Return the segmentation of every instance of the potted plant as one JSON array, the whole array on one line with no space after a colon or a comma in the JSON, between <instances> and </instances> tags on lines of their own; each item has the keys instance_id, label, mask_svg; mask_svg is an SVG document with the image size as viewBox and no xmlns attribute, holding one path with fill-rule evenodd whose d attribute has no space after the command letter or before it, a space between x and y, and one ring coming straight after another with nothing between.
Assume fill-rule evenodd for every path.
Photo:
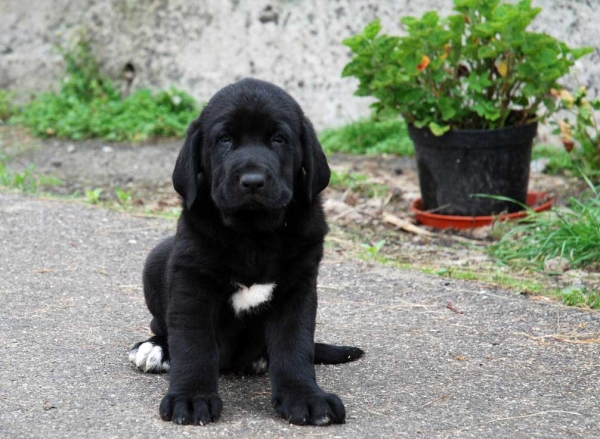
<instances>
[{"instance_id":1,"label":"potted plant","mask_svg":"<svg viewBox=\"0 0 600 439\"><path fill-rule=\"evenodd\" d=\"M408 122L409 134L415 146L423 208L444 214L476 216L518 211L519 205L496 198L472 196L476 194L500 195L522 203L526 201L532 143L537 131L537 123L557 111L556 100L550 91L562 89L557 80L567 74L577 59L590 52L590 48L573 49L549 35L525 30L541 9L531 7L531 0L522 0L515 4L506 4L496 0L454 0L454 14L442 19L435 11L425 13L421 18L405 17L400 20L406 29L407 36L390 36L380 33L380 22L376 20L366 26L363 32L343 41L353 51L353 58L344 68L342 76L354 76L360 81L355 95L373 97L378 99L372 106L378 114L401 116Z\"/></svg>"}]
</instances>

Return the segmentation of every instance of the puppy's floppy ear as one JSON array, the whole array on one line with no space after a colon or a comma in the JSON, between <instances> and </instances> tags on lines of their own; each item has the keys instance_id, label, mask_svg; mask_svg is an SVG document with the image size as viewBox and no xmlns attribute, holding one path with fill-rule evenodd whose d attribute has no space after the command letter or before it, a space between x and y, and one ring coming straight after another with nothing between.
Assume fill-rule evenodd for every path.
<instances>
[{"instance_id":1,"label":"puppy's floppy ear","mask_svg":"<svg viewBox=\"0 0 600 439\"><path fill-rule=\"evenodd\" d=\"M318 194L326 188L329 183L330 175L330 170L324 153L313 126L311 122L304 116L303 121L302 145L303 155L303 168L305 172L305 190L309 203Z\"/></svg>"},{"instance_id":2,"label":"puppy's floppy ear","mask_svg":"<svg viewBox=\"0 0 600 439\"><path fill-rule=\"evenodd\" d=\"M176 162L172 177L173 185L176 191L180 194L189 210L192 206L198 195L198 174L202 172L200 160L201 156L202 136L200 125L200 117L191 123L187 131L185 140Z\"/></svg>"}]
</instances>

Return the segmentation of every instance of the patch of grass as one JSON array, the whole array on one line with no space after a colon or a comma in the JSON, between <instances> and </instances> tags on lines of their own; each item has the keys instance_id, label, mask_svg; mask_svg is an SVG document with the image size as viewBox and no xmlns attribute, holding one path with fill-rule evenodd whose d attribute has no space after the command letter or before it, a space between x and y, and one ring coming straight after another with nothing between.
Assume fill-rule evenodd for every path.
<instances>
[{"instance_id":1,"label":"patch of grass","mask_svg":"<svg viewBox=\"0 0 600 439\"><path fill-rule=\"evenodd\" d=\"M590 193L577 198L570 198L570 209L539 213L531 212L514 227L509 230L500 240L489 248L491 255L504 263L518 266L543 268L544 262L552 258L563 257L569 261L572 267L581 267L600 263L600 194L588 179Z\"/></svg>"},{"instance_id":2,"label":"patch of grass","mask_svg":"<svg viewBox=\"0 0 600 439\"><path fill-rule=\"evenodd\" d=\"M498 287L509 290L516 294L548 297L569 306L580 306L588 308L600 309L600 292L594 292L571 287L567 288L542 273L531 272L526 270L518 271L509 270L505 267L495 267L491 264L478 268L472 268L461 266L441 266L427 261L413 262L402 259L402 253L394 245L393 238L377 248L377 244L372 244L383 235L357 236L351 236L343 235L344 239L339 239L340 228L332 223L332 235L326 241L327 248L343 252L366 262L385 265L404 270L415 270L429 275L458 280L480 282L486 285ZM476 246L483 251L484 246Z\"/></svg>"},{"instance_id":3,"label":"patch of grass","mask_svg":"<svg viewBox=\"0 0 600 439\"><path fill-rule=\"evenodd\" d=\"M370 262L375 262L384 265L389 265L401 269L410 269L419 271L425 274L461 280L476 281L509 289L518 292L524 292L532 294L538 294L556 298L559 295L558 290L550 289L546 285L541 282L513 275L487 271L477 272L471 270L452 267L444 267L440 268L424 267L398 261L394 258L377 253L372 254L362 251L357 254L358 258Z\"/></svg>"},{"instance_id":4,"label":"patch of grass","mask_svg":"<svg viewBox=\"0 0 600 439\"><path fill-rule=\"evenodd\" d=\"M341 152L356 154L393 154L401 156L414 156L414 149L411 141L408 136L405 121L398 119L377 120L363 120L351 123L335 129L327 129L320 133L319 139L326 153Z\"/></svg>"},{"instance_id":5,"label":"patch of grass","mask_svg":"<svg viewBox=\"0 0 600 439\"><path fill-rule=\"evenodd\" d=\"M13 102L15 95L14 93L4 89L0 89L0 124L7 120L14 114L15 108Z\"/></svg>"},{"instance_id":6,"label":"patch of grass","mask_svg":"<svg viewBox=\"0 0 600 439\"><path fill-rule=\"evenodd\" d=\"M35 167L31 165L21 172L15 172L7 166L4 159L0 157L0 186L21 191L27 193L36 193L43 187L59 185L61 182L58 178L50 176L38 175L35 172Z\"/></svg>"},{"instance_id":7,"label":"patch of grass","mask_svg":"<svg viewBox=\"0 0 600 439\"><path fill-rule=\"evenodd\" d=\"M365 196L370 197L381 196L387 193L389 189L386 185L370 182L367 176L358 173L350 172L343 172L332 170L330 180L329 186L334 189L343 190L350 190L361 193Z\"/></svg>"},{"instance_id":8,"label":"patch of grass","mask_svg":"<svg viewBox=\"0 0 600 439\"><path fill-rule=\"evenodd\" d=\"M351 172L345 172L341 171L331 170L331 174L329 186L340 189L347 189L356 185L364 183L368 181L368 177L362 174Z\"/></svg>"},{"instance_id":9,"label":"patch of grass","mask_svg":"<svg viewBox=\"0 0 600 439\"><path fill-rule=\"evenodd\" d=\"M174 207L167 210L154 211L151 206L140 205L134 201L134 194L130 191L125 190L117 186L114 190L114 195L117 201L110 197L110 191L100 188L85 190L83 195L76 193L71 196L72 199L105 208L120 211L124 210L139 215L143 215L151 217L157 217L169 219L177 219L181 214L181 207ZM52 198L56 198L65 199L62 196L48 195Z\"/></svg>"},{"instance_id":10,"label":"patch of grass","mask_svg":"<svg viewBox=\"0 0 600 439\"><path fill-rule=\"evenodd\" d=\"M577 164L573 159L573 154L568 152L563 148L558 148L542 144L535 145L532 151L532 159L542 159L544 158L549 160L545 173L552 174L564 174L565 171L573 174L577 174Z\"/></svg>"},{"instance_id":11,"label":"patch of grass","mask_svg":"<svg viewBox=\"0 0 600 439\"><path fill-rule=\"evenodd\" d=\"M524 292L536 294L541 294L549 296L553 296L554 294L553 290L549 290L543 283L517 276L512 276L508 274L495 272L496 273L487 273L482 275L482 279L494 284L519 291L520 292Z\"/></svg>"},{"instance_id":12,"label":"patch of grass","mask_svg":"<svg viewBox=\"0 0 600 439\"><path fill-rule=\"evenodd\" d=\"M183 136L189 122L197 116L199 108L191 96L180 90L173 88L157 92L153 92L148 89L140 89L123 98L113 81L101 75L98 60L93 56L90 45L83 37L69 48L58 47L65 62L66 71L58 92L48 92L39 94L17 114L11 118L11 122L28 126L36 136L68 138L76 140L94 137L115 141L140 141L150 137L169 136Z\"/></svg>"},{"instance_id":13,"label":"patch of grass","mask_svg":"<svg viewBox=\"0 0 600 439\"><path fill-rule=\"evenodd\" d=\"M434 274L439 276L452 278L464 280L476 280L477 276L474 272L466 270L458 270L453 267L447 268L449 267L445 267L435 270L429 270L429 274ZM423 269L424 272L427 269Z\"/></svg>"},{"instance_id":14,"label":"patch of grass","mask_svg":"<svg viewBox=\"0 0 600 439\"><path fill-rule=\"evenodd\" d=\"M159 212L155 212L151 211L147 206L144 210L144 214L150 216L164 218L173 220L177 220L181 215L182 209L178 207L176 208L172 208L168 210L164 210Z\"/></svg>"},{"instance_id":15,"label":"patch of grass","mask_svg":"<svg viewBox=\"0 0 600 439\"><path fill-rule=\"evenodd\" d=\"M600 309L600 293L591 292L581 287L577 287L571 286L561 291L560 294L562 301L565 305L572 306L595 309Z\"/></svg>"}]
</instances>

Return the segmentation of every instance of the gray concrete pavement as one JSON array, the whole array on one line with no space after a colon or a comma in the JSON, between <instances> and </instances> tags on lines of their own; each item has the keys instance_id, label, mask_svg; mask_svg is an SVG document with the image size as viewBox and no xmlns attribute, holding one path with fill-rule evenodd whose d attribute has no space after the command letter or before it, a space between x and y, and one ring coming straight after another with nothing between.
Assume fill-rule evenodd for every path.
<instances>
[{"instance_id":1,"label":"gray concrete pavement","mask_svg":"<svg viewBox=\"0 0 600 439\"><path fill-rule=\"evenodd\" d=\"M347 424L333 427L296 427L278 418L270 406L268 378L223 377L219 386L225 407L220 421L207 427L180 427L159 420L157 406L167 387L167 376L141 375L126 361L129 347L146 336L149 315L144 305L140 282L143 259L154 244L174 230L173 221L143 218L75 203L45 200L0 192L0 437L5 438L313 437L368 438L600 438L600 313L572 309L478 284L356 262L327 258L321 269L317 340L358 345L368 353L364 359L347 365L317 367L318 380L325 389L338 393L347 405ZM445 308L449 301L463 314Z\"/></svg>"}]
</instances>

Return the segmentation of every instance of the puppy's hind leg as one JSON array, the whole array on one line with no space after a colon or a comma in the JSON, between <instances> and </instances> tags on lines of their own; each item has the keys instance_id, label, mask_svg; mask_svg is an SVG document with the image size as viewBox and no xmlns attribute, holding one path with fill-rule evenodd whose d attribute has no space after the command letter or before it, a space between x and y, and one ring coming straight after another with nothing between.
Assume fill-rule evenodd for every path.
<instances>
[{"instance_id":1,"label":"puppy's hind leg","mask_svg":"<svg viewBox=\"0 0 600 439\"><path fill-rule=\"evenodd\" d=\"M169 371L170 367L170 358L166 336L154 336L146 340L135 344L129 352L129 361L138 369L143 372L150 373L164 373Z\"/></svg>"},{"instance_id":2,"label":"puppy's hind leg","mask_svg":"<svg viewBox=\"0 0 600 439\"><path fill-rule=\"evenodd\" d=\"M144 294L147 306L153 317L150 328L154 336L147 340L135 344L129 352L129 360L135 367L144 372L151 373L162 373L170 370L170 358L167 341L167 327L165 323L166 297L166 277L167 265L175 239L171 237L164 240L153 249L147 258L143 274Z\"/></svg>"},{"instance_id":3,"label":"puppy's hind leg","mask_svg":"<svg viewBox=\"0 0 600 439\"><path fill-rule=\"evenodd\" d=\"M154 335L147 340L136 343L131 349L129 353L129 361L138 369L143 372L150 373L164 373L169 371L170 367L170 358L168 346L167 331L161 317L155 317L151 320L150 329Z\"/></svg>"}]
</instances>

